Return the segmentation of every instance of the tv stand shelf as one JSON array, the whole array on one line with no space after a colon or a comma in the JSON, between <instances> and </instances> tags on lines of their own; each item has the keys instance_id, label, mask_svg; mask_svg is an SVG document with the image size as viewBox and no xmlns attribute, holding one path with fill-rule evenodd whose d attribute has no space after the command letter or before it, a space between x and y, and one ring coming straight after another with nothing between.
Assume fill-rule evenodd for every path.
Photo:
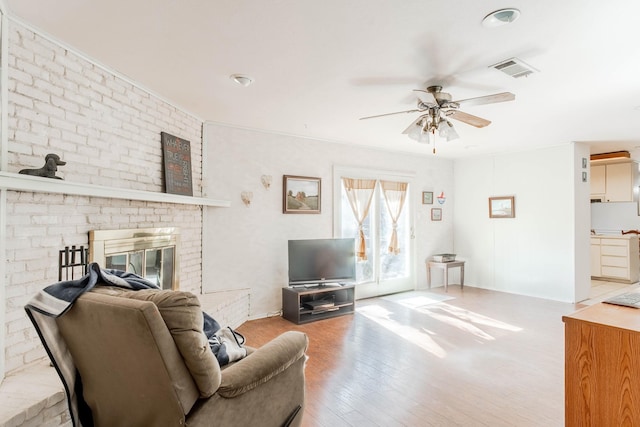
<instances>
[{"instance_id":1,"label":"tv stand shelf","mask_svg":"<svg viewBox=\"0 0 640 427\"><path fill-rule=\"evenodd\" d=\"M286 287L282 289L283 318L297 324L301 324L353 313L355 308L355 285L350 284L338 286L322 285L307 287ZM305 307L305 303L311 305L314 303L322 303L316 308Z\"/></svg>"}]
</instances>

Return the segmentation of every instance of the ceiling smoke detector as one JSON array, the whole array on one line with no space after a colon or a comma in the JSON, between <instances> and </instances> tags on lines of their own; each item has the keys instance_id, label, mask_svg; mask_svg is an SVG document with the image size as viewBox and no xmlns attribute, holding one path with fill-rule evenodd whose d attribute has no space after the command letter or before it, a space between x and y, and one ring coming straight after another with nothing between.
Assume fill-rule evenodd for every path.
<instances>
[{"instance_id":1,"label":"ceiling smoke detector","mask_svg":"<svg viewBox=\"0 0 640 427\"><path fill-rule=\"evenodd\" d=\"M511 58L490 66L490 68L493 68L515 78L525 77L529 75L539 71L533 67L527 64L521 60L517 58Z\"/></svg>"}]
</instances>

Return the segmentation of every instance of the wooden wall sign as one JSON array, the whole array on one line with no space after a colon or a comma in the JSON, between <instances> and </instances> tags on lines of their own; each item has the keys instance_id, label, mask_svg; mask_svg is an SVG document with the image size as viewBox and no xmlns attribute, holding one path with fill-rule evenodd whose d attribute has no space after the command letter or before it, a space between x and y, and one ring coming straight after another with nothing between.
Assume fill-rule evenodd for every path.
<instances>
[{"instance_id":1,"label":"wooden wall sign","mask_svg":"<svg viewBox=\"0 0 640 427\"><path fill-rule=\"evenodd\" d=\"M190 143L191 142L163 132L161 132L161 141L162 145L164 162L165 190L166 193L193 196L192 181Z\"/></svg>"}]
</instances>

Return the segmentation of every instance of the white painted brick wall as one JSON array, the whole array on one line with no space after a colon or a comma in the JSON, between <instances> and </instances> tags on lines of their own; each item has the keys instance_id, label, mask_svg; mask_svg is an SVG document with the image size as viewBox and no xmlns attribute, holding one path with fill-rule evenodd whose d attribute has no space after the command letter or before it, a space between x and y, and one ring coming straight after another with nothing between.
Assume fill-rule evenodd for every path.
<instances>
[{"instance_id":1,"label":"white painted brick wall","mask_svg":"<svg viewBox=\"0 0 640 427\"><path fill-rule=\"evenodd\" d=\"M151 191L163 191L163 175L160 132L164 131L190 141L192 158L194 195L201 195L201 121L73 53L12 21L9 32L9 157L9 171L16 172L22 168L42 167L44 156L50 152L58 153L68 163L57 172L68 181L89 182L100 185Z\"/></svg>"},{"instance_id":2,"label":"white painted brick wall","mask_svg":"<svg viewBox=\"0 0 640 427\"><path fill-rule=\"evenodd\" d=\"M194 195L201 195L202 171L201 121L15 22L9 22L9 120L8 171L17 173L20 169L42 167L46 153L58 153L67 164L59 168L58 175L71 182L85 182L112 187L163 192L163 171L160 132L164 131L190 141ZM201 293L201 252L202 208L197 206L97 198L78 196L7 191L7 260L5 346L6 368L8 373L46 355L22 306L40 289L57 281L58 251L67 246L88 246L88 231L96 229L179 227L181 231L180 272L181 289Z\"/></svg>"}]
</instances>

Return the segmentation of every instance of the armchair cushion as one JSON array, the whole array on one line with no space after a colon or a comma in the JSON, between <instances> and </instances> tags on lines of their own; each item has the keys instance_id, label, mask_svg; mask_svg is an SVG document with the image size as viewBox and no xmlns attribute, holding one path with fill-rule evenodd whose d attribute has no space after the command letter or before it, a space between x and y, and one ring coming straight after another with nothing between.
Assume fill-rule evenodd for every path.
<instances>
[{"instance_id":1,"label":"armchair cushion","mask_svg":"<svg viewBox=\"0 0 640 427\"><path fill-rule=\"evenodd\" d=\"M247 358L225 369L221 384L218 390L219 395L226 398L233 398L247 392L268 381L287 369L294 363L301 359L306 359L305 353L308 345L308 339L305 334L297 331L287 331L255 351Z\"/></svg>"},{"instance_id":2,"label":"armchair cushion","mask_svg":"<svg viewBox=\"0 0 640 427\"><path fill-rule=\"evenodd\" d=\"M136 300L153 302L157 307L161 316L170 332L179 351L183 358L188 369L198 388L201 398L209 397L215 393L221 383L221 373L219 365L209 346L207 338L203 331L203 324L204 320L200 303L197 297L190 292L167 290L146 290L132 291L109 287L94 288L93 292L107 294Z\"/></svg>"}]
</instances>

